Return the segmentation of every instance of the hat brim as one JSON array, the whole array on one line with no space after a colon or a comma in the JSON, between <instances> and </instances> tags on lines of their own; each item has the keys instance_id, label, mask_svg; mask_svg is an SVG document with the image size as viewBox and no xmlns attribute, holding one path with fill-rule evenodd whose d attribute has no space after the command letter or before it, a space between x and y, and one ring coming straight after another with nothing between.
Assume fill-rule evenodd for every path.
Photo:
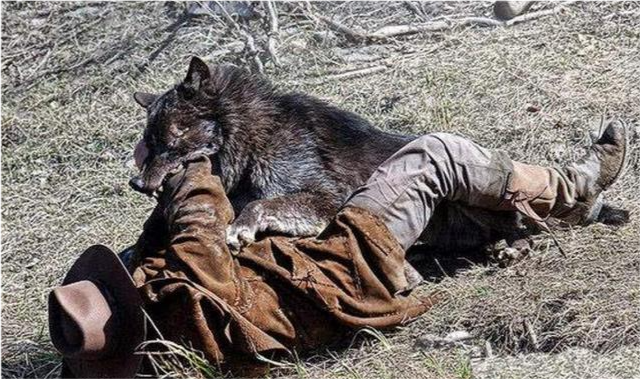
<instances>
[{"instance_id":1,"label":"hat brim","mask_svg":"<svg viewBox=\"0 0 640 379\"><path fill-rule=\"evenodd\" d=\"M104 359L93 360L66 358L64 360L72 371L77 377L98 378L121 378L132 377L136 374L143 356L135 353L135 349L144 341L146 334L146 326L141 298L133 280L122 262L114 252L102 245L94 245L85 250L71 267L63 281L63 286L85 280L91 281L108 292L109 301L117 305L114 315L119 318L118 327L118 333L121 337L119 345L115 348L114 356Z\"/></svg>"}]
</instances>

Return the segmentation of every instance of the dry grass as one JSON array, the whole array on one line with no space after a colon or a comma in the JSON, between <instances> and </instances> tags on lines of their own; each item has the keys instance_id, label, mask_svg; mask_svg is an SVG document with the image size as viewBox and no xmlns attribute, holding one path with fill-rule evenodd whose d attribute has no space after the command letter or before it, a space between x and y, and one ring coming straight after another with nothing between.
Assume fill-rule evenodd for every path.
<instances>
[{"instance_id":1,"label":"dry grass","mask_svg":"<svg viewBox=\"0 0 640 379\"><path fill-rule=\"evenodd\" d=\"M181 79L190 55L210 56L220 46L235 40L218 21L205 17L175 28L175 19L162 3L85 4L79 3L2 3L2 178L3 186L2 229L2 377L56 376L58 357L49 342L46 321L46 297L82 249L98 241L119 250L133 241L153 203L127 189L132 147L140 135L145 113L130 100L133 90L158 91ZM640 7L639 3L574 3L565 13L508 28L466 28L358 47L339 40L315 41L313 32L324 29L281 9L281 70L267 66L268 74L285 88L309 92L366 116L382 128L414 133L442 130L464 134L485 145L507 150L518 160L554 164L579 157L589 143L589 124L605 112L625 118L637 132L640 126ZM608 195L612 202L633 212L631 223L619 228L596 225L557 233L569 256L562 258L547 238L541 235L532 258L506 269L460 257L438 257L448 275L442 275L431 256L423 263L434 275L423 290L441 289L449 294L448 300L411 325L376 337L359 334L352 343L307 355L275 369L273 375L304 377L422 377L431 378L510 377L582 377L581 371L612 377L640 377L640 222L637 216L640 205L640 157L636 133L629 170ZM334 17L351 27L372 28L391 23L419 20L400 3L357 3L344 5L317 4L318 12ZM477 337L462 346L429 349L420 339L463 329ZM486 3L437 4L433 15L479 15L490 11ZM323 75L380 64L388 65L384 72L357 79L323 82ZM497 357L484 359L487 343ZM526 112L529 104L540 106L541 112ZM232 56L215 56L216 61L231 60Z\"/></svg>"}]
</instances>

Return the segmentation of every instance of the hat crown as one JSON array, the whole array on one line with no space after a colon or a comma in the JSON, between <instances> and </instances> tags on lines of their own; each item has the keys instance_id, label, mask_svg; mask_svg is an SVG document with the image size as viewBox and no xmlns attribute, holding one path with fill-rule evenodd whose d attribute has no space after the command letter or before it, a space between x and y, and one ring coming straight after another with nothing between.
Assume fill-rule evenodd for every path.
<instances>
[{"instance_id":1,"label":"hat crown","mask_svg":"<svg viewBox=\"0 0 640 379\"><path fill-rule=\"evenodd\" d=\"M64 362L75 377L110 377L114 378L133 377L136 373L142 359L141 355L135 354L136 347L145 340L146 328L141 297L133 280L118 256L105 246L94 245L82 253L68 271L61 286L54 289L49 296L49 325L51 340L57 349L62 353Z\"/></svg>"},{"instance_id":2,"label":"hat crown","mask_svg":"<svg viewBox=\"0 0 640 379\"><path fill-rule=\"evenodd\" d=\"M55 347L62 352L65 356L82 359L98 359L109 355L116 343L115 338L117 334L113 332L116 328L115 313L111 308L103 291L97 283L87 280L81 281L58 287L52 291L50 298L50 307L52 314L50 329L52 341Z\"/></svg>"}]
</instances>

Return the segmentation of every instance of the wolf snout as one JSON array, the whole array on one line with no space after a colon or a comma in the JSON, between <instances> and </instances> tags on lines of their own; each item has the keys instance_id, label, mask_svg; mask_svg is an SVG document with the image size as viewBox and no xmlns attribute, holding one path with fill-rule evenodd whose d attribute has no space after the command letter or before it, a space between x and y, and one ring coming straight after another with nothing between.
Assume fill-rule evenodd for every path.
<instances>
[{"instance_id":1,"label":"wolf snout","mask_svg":"<svg viewBox=\"0 0 640 379\"><path fill-rule=\"evenodd\" d=\"M138 176L131 178L129 182L130 187L136 191L141 193L145 193L145 194L149 192L149 190L146 186L146 184L144 180Z\"/></svg>"}]
</instances>

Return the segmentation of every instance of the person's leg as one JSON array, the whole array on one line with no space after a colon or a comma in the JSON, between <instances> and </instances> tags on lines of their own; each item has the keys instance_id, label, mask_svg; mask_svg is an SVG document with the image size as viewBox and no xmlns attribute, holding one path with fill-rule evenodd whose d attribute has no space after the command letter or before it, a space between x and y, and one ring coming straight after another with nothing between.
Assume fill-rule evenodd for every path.
<instances>
[{"instance_id":1,"label":"person's leg","mask_svg":"<svg viewBox=\"0 0 640 379\"><path fill-rule=\"evenodd\" d=\"M427 225L436 206L444 199L490 210L517 210L532 218L542 219L550 216L564 218L572 222L586 221L596 199L616 178L622 167L626 146L626 131L621 123L616 122L609 125L600 139L582 161L571 165L562 171L547 167L528 165L513 161L503 152L486 149L464 138L444 133L436 133L423 136L405 146L379 167L366 184L356 191L344 206L352 206L366 209L379 216L405 249L413 245Z\"/></svg>"}]
</instances>

